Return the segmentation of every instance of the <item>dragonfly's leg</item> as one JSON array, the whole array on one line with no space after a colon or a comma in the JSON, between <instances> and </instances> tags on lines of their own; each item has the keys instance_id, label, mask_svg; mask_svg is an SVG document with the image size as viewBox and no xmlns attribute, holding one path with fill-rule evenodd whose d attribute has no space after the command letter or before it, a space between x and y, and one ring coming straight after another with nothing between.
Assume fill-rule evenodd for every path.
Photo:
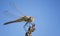
<instances>
[{"instance_id":1,"label":"dragonfly's leg","mask_svg":"<svg viewBox=\"0 0 60 36\"><path fill-rule=\"evenodd\" d=\"M33 25L33 23L29 23L32 25Z\"/></svg>"},{"instance_id":2,"label":"dragonfly's leg","mask_svg":"<svg viewBox=\"0 0 60 36\"><path fill-rule=\"evenodd\" d=\"M28 22L25 22L27 23L23 26L25 31L27 31L26 27L24 26L27 26Z\"/></svg>"},{"instance_id":3,"label":"dragonfly's leg","mask_svg":"<svg viewBox=\"0 0 60 36\"><path fill-rule=\"evenodd\" d=\"M28 27L35 25L34 23L29 22L28 26L29 25Z\"/></svg>"},{"instance_id":4,"label":"dragonfly's leg","mask_svg":"<svg viewBox=\"0 0 60 36\"><path fill-rule=\"evenodd\" d=\"M25 27L28 23L27 21L25 25L24 24L24 29Z\"/></svg>"},{"instance_id":5,"label":"dragonfly's leg","mask_svg":"<svg viewBox=\"0 0 60 36\"><path fill-rule=\"evenodd\" d=\"M29 24L29 28L31 25L31 21Z\"/></svg>"},{"instance_id":6,"label":"dragonfly's leg","mask_svg":"<svg viewBox=\"0 0 60 36\"><path fill-rule=\"evenodd\" d=\"M30 27L31 22L30 24L30 22L25 22L27 23L23 26L26 27L24 26Z\"/></svg>"},{"instance_id":7,"label":"dragonfly's leg","mask_svg":"<svg viewBox=\"0 0 60 36\"><path fill-rule=\"evenodd\" d=\"M30 24L33 26L35 26L35 24L33 23Z\"/></svg>"},{"instance_id":8,"label":"dragonfly's leg","mask_svg":"<svg viewBox=\"0 0 60 36\"><path fill-rule=\"evenodd\" d=\"M30 24L32 23L26 22L26 24L24 26L24 30L27 31L26 28L27 27L25 26L30 27ZM27 25L27 24L28 24L29 25Z\"/></svg>"}]
</instances>

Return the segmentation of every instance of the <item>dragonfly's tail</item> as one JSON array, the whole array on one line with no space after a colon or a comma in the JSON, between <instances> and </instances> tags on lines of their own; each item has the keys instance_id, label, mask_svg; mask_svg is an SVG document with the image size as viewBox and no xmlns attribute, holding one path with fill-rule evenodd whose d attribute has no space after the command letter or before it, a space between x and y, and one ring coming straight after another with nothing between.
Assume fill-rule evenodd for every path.
<instances>
[{"instance_id":1,"label":"dragonfly's tail","mask_svg":"<svg viewBox=\"0 0 60 36\"><path fill-rule=\"evenodd\" d=\"M4 23L4 25L5 25L17 22L18 21L12 21Z\"/></svg>"}]
</instances>

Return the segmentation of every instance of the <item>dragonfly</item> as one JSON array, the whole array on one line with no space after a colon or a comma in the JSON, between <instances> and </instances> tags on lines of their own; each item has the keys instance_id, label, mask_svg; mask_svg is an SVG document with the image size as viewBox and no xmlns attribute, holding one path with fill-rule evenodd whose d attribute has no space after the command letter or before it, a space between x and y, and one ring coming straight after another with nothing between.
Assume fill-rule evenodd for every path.
<instances>
[{"instance_id":1,"label":"dragonfly","mask_svg":"<svg viewBox=\"0 0 60 36\"><path fill-rule=\"evenodd\" d=\"M34 19L35 18L31 16L27 16L23 14L25 16L23 16L18 19L7 22L4 23L4 25L7 25L13 23L20 22L24 22L22 21L26 22L24 26L24 27L27 26L28 23L29 25L32 24L33 24ZM15 2L14 4L15 8L19 11L18 8L17 9ZM24 12L19 12L21 13L22 13Z\"/></svg>"},{"instance_id":2,"label":"dragonfly","mask_svg":"<svg viewBox=\"0 0 60 36\"><path fill-rule=\"evenodd\" d=\"M24 16L20 18L15 20L4 23L4 25L5 25L18 22L23 22L23 21L27 23L23 26L25 27L28 23L31 24L32 24L32 23L34 20L34 18L30 16Z\"/></svg>"}]
</instances>

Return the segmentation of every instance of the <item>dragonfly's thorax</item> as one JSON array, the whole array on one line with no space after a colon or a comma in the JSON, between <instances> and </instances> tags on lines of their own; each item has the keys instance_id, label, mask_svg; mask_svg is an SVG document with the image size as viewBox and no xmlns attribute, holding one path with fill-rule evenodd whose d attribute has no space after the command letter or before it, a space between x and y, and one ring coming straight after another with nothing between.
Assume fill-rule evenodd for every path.
<instances>
[{"instance_id":1,"label":"dragonfly's thorax","mask_svg":"<svg viewBox=\"0 0 60 36\"><path fill-rule=\"evenodd\" d=\"M34 18L30 16L31 17L27 16L24 16L24 21L27 22L33 22L34 20Z\"/></svg>"}]
</instances>

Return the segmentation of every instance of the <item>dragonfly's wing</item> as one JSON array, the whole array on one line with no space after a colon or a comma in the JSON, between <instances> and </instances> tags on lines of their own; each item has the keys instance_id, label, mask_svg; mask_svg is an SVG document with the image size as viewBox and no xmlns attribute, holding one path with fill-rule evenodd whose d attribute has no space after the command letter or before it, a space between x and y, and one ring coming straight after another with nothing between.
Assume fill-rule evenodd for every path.
<instances>
[{"instance_id":1,"label":"dragonfly's wing","mask_svg":"<svg viewBox=\"0 0 60 36\"><path fill-rule=\"evenodd\" d=\"M10 8L7 10L3 11L5 15L12 16L13 17L17 16L18 17L25 16L25 15L21 9L19 11L19 8L16 4L16 3L12 1L10 2L9 3Z\"/></svg>"},{"instance_id":2,"label":"dragonfly's wing","mask_svg":"<svg viewBox=\"0 0 60 36\"><path fill-rule=\"evenodd\" d=\"M12 16L10 17L14 17L19 16L13 13L9 10L4 10L3 13L3 14L8 17Z\"/></svg>"},{"instance_id":3,"label":"dragonfly's wing","mask_svg":"<svg viewBox=\"0 0 60 36\"><path fill-rule=\"evenodd\" d=\"M14 1L13 1L8 4L18 12L16 13L18 13L23 16L25 16L25 14L23 12ZM20 9L20 10L19 11L19 9Z\"/></svg>"}]
</instances>

